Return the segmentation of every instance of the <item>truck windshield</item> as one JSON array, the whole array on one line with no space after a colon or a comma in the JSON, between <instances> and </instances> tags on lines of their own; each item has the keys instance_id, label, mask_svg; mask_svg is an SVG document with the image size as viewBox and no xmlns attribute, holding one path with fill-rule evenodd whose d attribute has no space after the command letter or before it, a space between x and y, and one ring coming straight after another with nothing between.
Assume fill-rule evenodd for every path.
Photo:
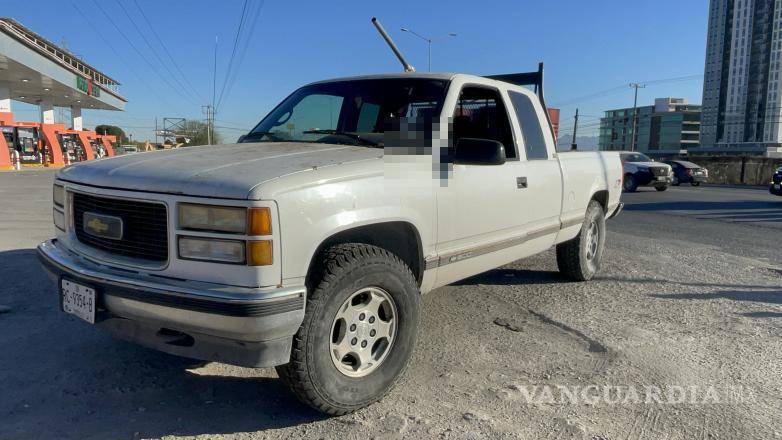
<instances>
[{"instance_id":1,"label":"truck windshield","mask_svg":"<svg viewBox=\"0 0 782 440\"><path fill-rule=\"evenodd\" d=\"M309 85L296 91L281 103L250 132L242 138L240 142L296 142L329 143L383 147L386 133L403 131L420 133L409 133L407 137L425 138L431 131L432 118L439 116L447 87L447 81L419 78L390 78L328 82Z\"/></svg>"},{"instance_id":2,"label":"truck windshield","mask_svg":"<svg viewBox=\"0 0 782 440\"><path fill-rule=\"evenodd\" d=\"M653 162L653 160L647 156L641 153L623 153L621 156L623 162L628 162L632 163L639 162Z\"/></svg>"}]
</instances>

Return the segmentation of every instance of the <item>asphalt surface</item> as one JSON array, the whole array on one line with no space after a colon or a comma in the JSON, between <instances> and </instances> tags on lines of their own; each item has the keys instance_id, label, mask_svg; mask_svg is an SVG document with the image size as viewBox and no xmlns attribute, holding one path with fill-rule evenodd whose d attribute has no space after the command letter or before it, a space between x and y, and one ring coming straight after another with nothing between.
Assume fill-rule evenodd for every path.
<instances>
[{"instance_id":1,"label":"asphalt surface","mask_svg":"<svg viewBox=\"0 0 782 440\"><path fill-rule=\"evenodd\" d=\"M51 235L51 171L27 171L20 173L0 173L0 303L11 310L0 314L0 439L55 438L547 438L607 439L782 438L782 251L782 199L757 188L679 187L661 193L647 189L623 196L627 211L610 222L604 264L599 277L588 283L569 283L558 276L552 250L426 294L418 345L406 377L392 393L376 405L345 417L327 418L300 405L277 379L273 369L246 369L216 363L198 364L121 342L58 310L56 290L37 264L33 247Z\"/></svg>"}]
</instances>

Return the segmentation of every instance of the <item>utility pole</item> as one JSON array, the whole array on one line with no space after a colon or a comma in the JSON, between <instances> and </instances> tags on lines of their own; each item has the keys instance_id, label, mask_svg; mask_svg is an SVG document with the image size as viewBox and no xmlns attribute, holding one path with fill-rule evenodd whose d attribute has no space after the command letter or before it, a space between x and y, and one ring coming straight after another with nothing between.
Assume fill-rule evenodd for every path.
<instances>
[{"instance_id":1,"label":"utility pole","mask_svg":"<svg viewBox=\"0 0 782 440\"><path fill-rule=\"evenodd\" d=\"M207 134L207 141L208 145L212 145L213 137L214 113L214 108L210 105L206 105L201 107L206 116L206 120L207 128L206 126Z\"/></svg>"},{"instance_id":2,"label":"utility pole","mask_svg":"<svg viewBox=\"0 0 782 440\"><path fill-rule=\"evenodd\" d=\"M630 83L628 87L634 88L634 95L633 116L631 136L631 146L630 151L635 151L635 140L637 120L637 105L638 89L647 87L643 84L635 83Z\"/></svg>"},{"instance_id":3,"label":"utility pole","mask_svg":"<svg viewBox=\"0 0 782 440\"><path fill-rule=\"evenodd\" d=\"M216 84L217 62L218 42L218 38L216 34L215 39L214 54L213 77L213 88L212 101L211 105L207 105L207 130L208 144L212 145L214 126L215 103L216 91Z\"/></svg>"},{"instance_id":4,"label":"utility pole","mask_svg":"<svg viewBox=\"0 0 782 440\"><path fill-rule=\"evenodd\" d=\"M576 110L575 117L573 133L572 138L571 150L573 151L577 150L577 142L576 144L577 131L579 115L579 109L577 108Z\"/></svg>"}]
</instances>

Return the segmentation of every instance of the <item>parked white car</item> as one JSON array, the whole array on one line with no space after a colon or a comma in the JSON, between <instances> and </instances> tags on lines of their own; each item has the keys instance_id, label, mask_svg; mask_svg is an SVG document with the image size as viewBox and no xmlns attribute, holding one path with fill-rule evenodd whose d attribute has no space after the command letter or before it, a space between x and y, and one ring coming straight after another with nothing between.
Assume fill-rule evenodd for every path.
<instances>
[{"instance_id":1,"label":"parked white car","mask_svg":"<svg viewBox=\"0 0 782 440\"><path fill-rule=\"evenodd\" d=\"M558 269L570 279L590 280L600 268L606 235L605 219L620 212L622 166L616 153L588 152L557 153L545 106L537 96L519 84L543 85L541 73L490 78L459 74L404 73L333 80L306 85L289 96L237 144L185 148L116 157L65 168L57 174L53 189L55 237L37 248L43 265L57 277L62 309L130 341L178 355L254 367L276 366L281 377L305 403L329 414L343 414L371 404L388 392L405 370L414 347L421 311L420 294L556 246Z\"/></svg>"}]
</instances>

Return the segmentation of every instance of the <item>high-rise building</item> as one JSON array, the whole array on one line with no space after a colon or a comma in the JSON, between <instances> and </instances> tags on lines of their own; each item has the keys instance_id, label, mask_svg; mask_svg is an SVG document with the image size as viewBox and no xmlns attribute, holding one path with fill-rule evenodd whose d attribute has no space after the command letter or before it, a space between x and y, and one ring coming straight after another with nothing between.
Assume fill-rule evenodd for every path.
<instances>
[{"instance_id":1,"label":"high-rise building","mask_svg":"<svg viewBox=\"0 0 782 440\"><path fill-rule=\"evenodd\" d=\"M782 51L782 0L710 0L702 107L701 146L716 151L722 149L733 152L766 154L782 150L782 114L781 110L782 92L779 87Z\"/></svg>"},{"instance_id":2,"label":"high-rise building","mask_svg":"<svg viewBox=\"0 0 782 440\"><path fill-rule=\"evenodd\" d=\"M599 150L632 150L652 154L674 154L698 146L701 114L701 109L699 105L688 104L684 98L657 98L654 105L638 107L636 111L637 117L634 130L633 127L634 108L627 108L606 111L604 116L601 120L599 135Z\"/></svg>"}]
</instances>

